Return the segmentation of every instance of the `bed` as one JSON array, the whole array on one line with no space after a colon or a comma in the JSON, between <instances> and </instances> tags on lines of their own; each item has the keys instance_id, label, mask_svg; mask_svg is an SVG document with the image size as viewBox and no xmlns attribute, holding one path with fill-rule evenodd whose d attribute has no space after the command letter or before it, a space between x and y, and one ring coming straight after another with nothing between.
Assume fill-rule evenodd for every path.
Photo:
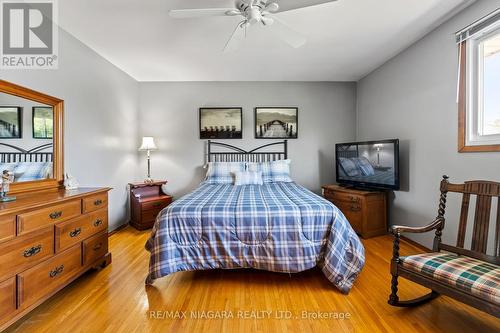
<instances>
[{"instance_id":1,"label":"bed","mask_svg":"<svg viewBox=\"0 0 500 333\"><path fill-rule=\"evenodd\" d=\"M0 143L0 145L4 150L0 152L0 172L6 170L14 174L14 182L21 182L52 178L53 168L53 155L52 151L53 145L52 143L41 145L29 150L9 144L4 143Z\"/></svg>"},{"instance_id":2,"label":"bed","mask_svg":"<svg viewBox=\"0 0 500 333\"><path fill-rule=\"evenodd\" d=\"M157 279L175 272L214 269L252 268L277 272L295 273L319 266L326 277L343 293L349 293L365 262L363 246L341 211L328 201L299 185L293 182L266 183L259 185L212 184L205 182L192 192L176 201L159 214L146 247L151 253L149 273L145 282L150 285ZM213 145L230 146L213 142L208 143L208 160L233 161L257 161L286 159L286 140L282 152L259 152L257 150L279 144L277 143L263 146L249 152L240 149L235 153L213 153Z\"/></svg>"}]
</instances>

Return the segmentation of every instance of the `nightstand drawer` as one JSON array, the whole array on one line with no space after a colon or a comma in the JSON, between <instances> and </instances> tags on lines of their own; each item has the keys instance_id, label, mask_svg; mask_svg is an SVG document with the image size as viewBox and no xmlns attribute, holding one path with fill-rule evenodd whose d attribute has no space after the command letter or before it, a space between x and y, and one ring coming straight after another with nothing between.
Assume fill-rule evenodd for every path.
<instances>
[{"instance_id":1,"label":"nightstand drawer","mask_svg":"<svg viewBox=\"0 0 500 333\"><path fill-rule=\"evenodd\" d=\"M104 193L95 195L82 199L83 211L83 213L86 213L94 211L107 207L108 201L108 195L107 193Z\"/></svg>"},{"instance_id":2,"label":"nightstand drawer","mask_svg":"<svg viewBox=\"0 0 500 333\"><path fill-rule=\"evenodd\" d=\"M140 205L143 211L150 210L160 210L168 206L172 201L171 197L165 197L167 198L160 199L144 202Z\"/></svg>"},{"instance_id":3,"label":"nightstand drawer","mask_svg":"<svg viewBox=\"0 0 500 333\"><path fill-rule=\"evenodd\" d=\"M151 210L143 211L141 215L142 222L144 223L155 222L156 218L161 211L161 209L154 209L156 210Z\"/></svg>"},{"instance_id":4,"label":"nightstand drawer","mask_svg":"<svg viewBox=\"0 0 500 333\"><path fill-rule=\"evenodd\" d=\"M81 205L80 200L74 200L69 202L37 210L27 213L18 215L18 234L22 234L55 223L61 222L81 215Z\"/></svg>"}]
</instances>

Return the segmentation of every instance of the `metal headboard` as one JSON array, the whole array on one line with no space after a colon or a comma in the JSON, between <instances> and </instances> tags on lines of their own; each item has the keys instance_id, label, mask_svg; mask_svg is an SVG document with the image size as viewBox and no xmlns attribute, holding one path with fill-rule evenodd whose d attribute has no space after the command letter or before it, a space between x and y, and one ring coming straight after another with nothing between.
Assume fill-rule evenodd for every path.
<instances>
[{"instance_id":1,"label":"metal headboard","mask_svg":"<svg viewBox=\"0 0 500 333\"><path fill-rule=\"evenodd\" d=\"M359 157L359 154L358 145L355 145L356 149L355 150L351 149L352 147L352 145L345 148L346 149L338 150L337 152L337 156L339 157L348 158Z\"/></svg>"},{"instance_id":2,"label":"metal headboard","mask_svg":"<svg viewBox=\"0 0 500 333\"><path fill-rule=\"evenodd\" d=\"M287 140L264 145L248 151L231 145L219 142L213 142L208 139L207 146L207 162L264 162L287 159L288 155ZM273 146L282 146L282 151L272 151L265 148L272 147ZM219 151L213 151L219 147Z\"/></svg>"},{"instance_id":3,"label":"metal headboard","mask_svg":"<svg viewBox=\"0 0 500 333\"><path fill-rule=\"evenodd\" d=\"M0 152L0 162L3 163L33 162L53 162L53 152L44 152L44 150L54 147L52 143L45 144L28 150L12 145L4 143L0 143L0 145L8 147L14 151Z\"/></svg>"}]
</instances>

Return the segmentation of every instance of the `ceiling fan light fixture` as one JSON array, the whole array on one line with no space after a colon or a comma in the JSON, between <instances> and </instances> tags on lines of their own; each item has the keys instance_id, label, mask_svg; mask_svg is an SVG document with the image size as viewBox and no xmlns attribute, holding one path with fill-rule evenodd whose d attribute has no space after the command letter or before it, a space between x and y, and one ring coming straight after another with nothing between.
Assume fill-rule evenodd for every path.
<instances>
[{"instance_id":1,"label":"ceiling fan light fixture","mask_svg":"<svg viewBox=\"0 0 500 333\"><path fill-rule=\"evenodd\" d=\"M268 12L273 13L277 12L279 9L280 8L278 4L273 2L274 3L270 3L263 9Z\"/></svg>"},{"instance_id":2,"label":"ceiling fan light fixture","mask_svg":"<svg viewBox=\"0 0 500 333\"><path fill-rule=\"evenodd\" d=\"M251 23L249 24L254 24L259 22L263 19L261 11L258 7L252 7L247 13L247 20Z\"/></svg>"},{"instance_id":3,"label":"ceiling fan light fixture","mask_svg":"<svg viewBox=\"0 0 500 333\"><path fill-rule=\"evenodd\" d=\"M226 12L226 15L229 16L237 16L242 14L241 11L234 9L235 10L230 10Z\"/></svg>"},{"instance_id":4,"label":"ceiling fan light fixture","mask_svg":"<svg viewBox=\"0 0 500 333\"><path fill-rule=\"evenodd\" d=\"M274 20L270 17L262 17L261 22L262 22L264 26L269 26L273 24L274 22Z\"/></svg>"}]
</instances>

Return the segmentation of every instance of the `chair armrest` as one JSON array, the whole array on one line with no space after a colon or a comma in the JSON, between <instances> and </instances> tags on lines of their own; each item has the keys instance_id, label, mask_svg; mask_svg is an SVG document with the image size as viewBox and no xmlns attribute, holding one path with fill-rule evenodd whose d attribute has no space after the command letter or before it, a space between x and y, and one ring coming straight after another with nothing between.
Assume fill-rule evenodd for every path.
<instances>
[{"instance_id":1,"label":"chair armrest","mask_svg":"<svg viewBox=\"0 0 500 333\"><path fill-rule=\"evenodd\" d=\"M399 235L404 232L415 233L423 233L441 228L444 224L445 219L443 217L439 217L434 220L434 221L427 225L422 227L397 226L392 226L391 229L391 233L394 235Z\"/></svg>"}]
</instances>

